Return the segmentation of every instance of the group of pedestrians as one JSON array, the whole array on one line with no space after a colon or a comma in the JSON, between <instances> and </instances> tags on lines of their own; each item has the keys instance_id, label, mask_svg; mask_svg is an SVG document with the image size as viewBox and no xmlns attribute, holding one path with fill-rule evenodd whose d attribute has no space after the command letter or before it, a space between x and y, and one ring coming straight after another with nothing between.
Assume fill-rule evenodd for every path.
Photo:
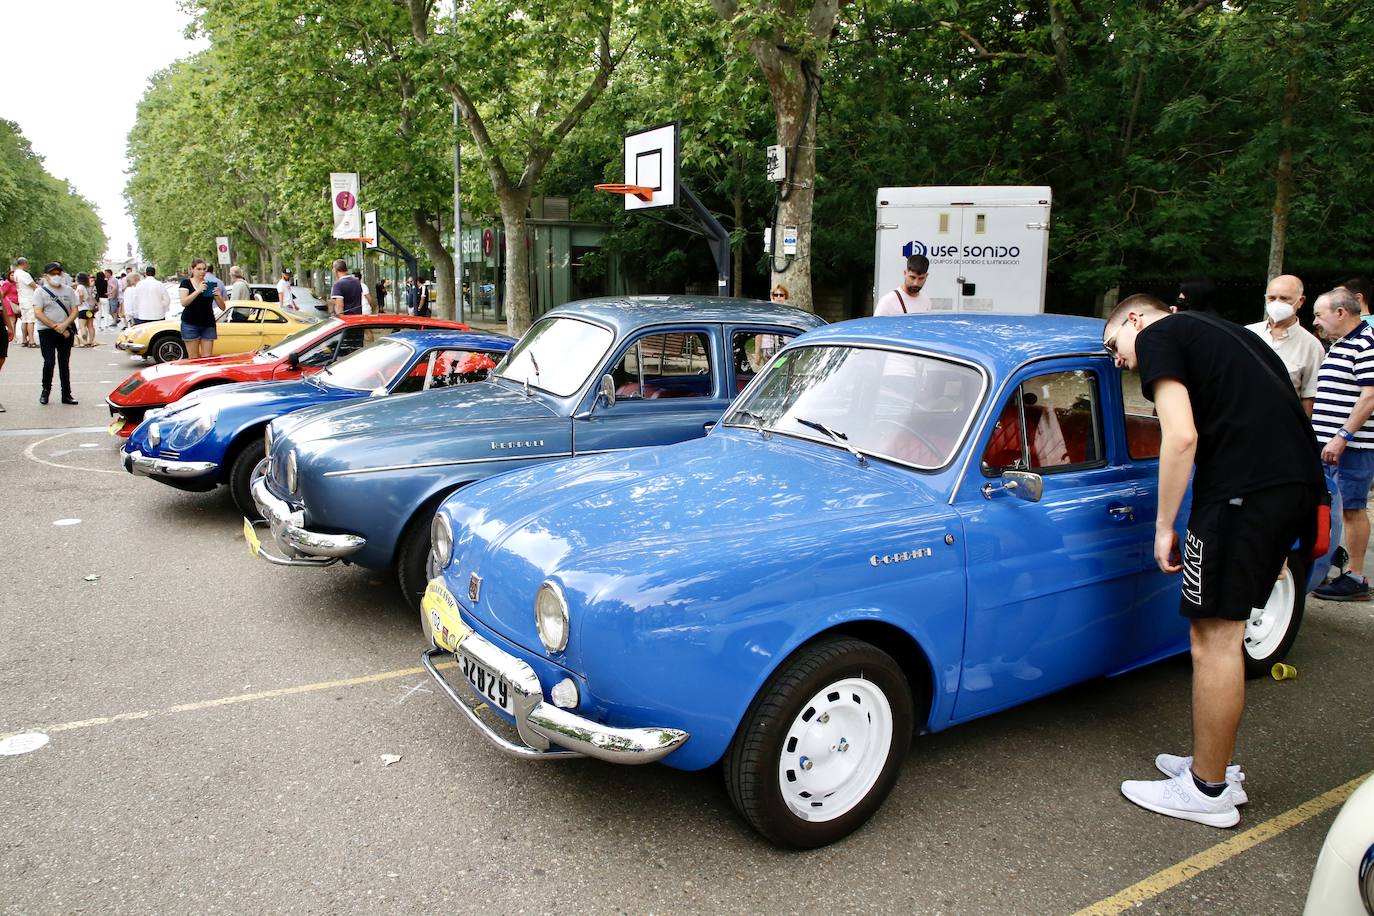
<instances>
[{"instance_id":1,"label":"group of pedestrians","mask_svg":"<svg viewBox=\"0 0 1374 916\"><path fill-rule=\"evenodd\" d=\"M1327 347L1300 325L1298 316L1307 299L1300 278L1286 274L1267 284L1264 321L1240 329L1208 312L1206 297L1188 289L1172 307L1148 295L1132 295L1117 306L1105 324L1104 345L1122 368L1138 371L1143 394L1155 404L1162 431L1154 551L1155 563L1166 574L1182 573L1180 613L1189 620L1193 671L1193 755L1158 754L1154 762L1166 779L1123 781L1122 795L1146 810L1217 827L1231 827L1239 821L1238 807L1248 801L1243 770L1233 759L1244 702L1244 637L1253 608L1265 605L1276 581L1292 574L1285 566L1295 543L1307 555L1317 539L1318 510L1330 478L1340 495L1349 566L1340 576L1314 591L1330 601L1367 599L1371 593L1363 569L1370 528L1365 506L1374 476L1374 331L1368 311L1369 285L1358 278L1321 294L1313 304L1314 325ZM1174 529L1191 476L1191 507L1182 543Z\"/></svg>"}]
</instances>

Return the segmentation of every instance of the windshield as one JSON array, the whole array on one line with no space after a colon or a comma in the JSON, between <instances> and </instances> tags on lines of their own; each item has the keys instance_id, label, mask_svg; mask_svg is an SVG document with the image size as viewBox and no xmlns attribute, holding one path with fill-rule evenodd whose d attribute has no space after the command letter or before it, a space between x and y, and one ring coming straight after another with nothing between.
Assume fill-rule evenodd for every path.
<instances>
[{"instance_id":1,"label":"windshield","mask_svg":"<svg viewBox=\"0 0 1374 916\"><path fill-rule=\"evenodd\" d=\"M543 319L528 331L492 374L496 377L508 379L561 396L567 396L579 390L592 371L597 367L613 341L613 334L609 329L580 320L564 317Z\"/></svg>"},{"instance_id":2,"label":"windshield","mask_svg":"<svg viewBox=\"0 0 1374 916\"><path fill-rule=\"evenodd\" d=\"M265 355L277 359L283 358L296 349L296 344L307 337L312 337L318 333L332 329L343 324L342 320L335 318L328 319L326 323L320 323L325 320L314 316L296 315L292 317L299 322L306 322L307 326L287 336L269 349L265 351Z\"/></svg>"},{"instance_id":3,"label":"windshield","mask_svg":"<svg viewBox=\"0 0 1374 916\"><path fill-rule=\"evenodd\" d=\"M362 348L341 359L331 367L323 371L317 378L329 385L356 390L371 390L389 385L391 381L410 359L414 352L411 347L399 341L387 338L372 346Z\"/></svg>"},{"instance_id":4,"label":"windshield","mask_svg":"<svg viewBox=\"0 0 1374 916\"><path fill-rule=\"evenodd\" d=\"M912 353L843 346L811 346L787 352L776 358L746 398L736 402L723 420L725 425L766 430L846 448L925 469L939 468L952 460L980 399L983 385L981 374L971 367Z\"/></svg>"}]
</instances>

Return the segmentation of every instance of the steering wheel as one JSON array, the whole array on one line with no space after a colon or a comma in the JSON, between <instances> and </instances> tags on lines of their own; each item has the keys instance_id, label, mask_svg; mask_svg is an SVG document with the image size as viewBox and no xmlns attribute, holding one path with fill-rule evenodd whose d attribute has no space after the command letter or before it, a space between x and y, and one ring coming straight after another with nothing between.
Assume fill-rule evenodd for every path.
<instances>
[{"instance_id":1,"label":"steering wheel","mask_svg":"<svg viewBox=\"0 0 1374 916\"><path fill-rule=\"evenodd\" d=\"M894 420L879 420L874 423L874 434L885 433L877 438L884 443L884 450L896 457L922 466L933 467L943 464L946 452L921 433Z\"/></svg>"}]
</instances>

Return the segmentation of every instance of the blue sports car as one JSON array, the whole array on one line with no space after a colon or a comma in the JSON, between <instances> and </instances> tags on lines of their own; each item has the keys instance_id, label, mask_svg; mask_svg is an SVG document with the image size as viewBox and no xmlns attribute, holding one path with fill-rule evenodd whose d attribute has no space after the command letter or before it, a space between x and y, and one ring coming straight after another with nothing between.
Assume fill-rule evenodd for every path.
<instances>
[{"instance_id":1,"label":"blue sports car","mask_svg":"<svg viewBox=\"0 0 1374 916\"><path fill-rule=\"evenodd\" d=\"M378 339L317 374L286 381L250 382L212 388L189 395L164 410L150 412L122 446L122 462L127 471L185 490L206 492L221 484L228 485L236 505L249 519L259 517L251 496L251 483L265 455L264 429L271 420L307 407L327 407L354 400L393 397L482 380L515 342L505 335L449 330L391 332L387 328L364 329Z\"/></svg>"},{"instance_id":2,"label":"blue sports car","mask_svg":"<svg viewBox=\"0 0 1374 916\"><path fill-rule=\"evenodd\" d=\"M619 763L663 762L690 771L721 763L731 798L749 823L781 846L816 847L848 835L874 813L894 783L913 732L938 731L1092 678L1124 672L1188 649L1188 621L1179 615L1180 575L1164 576L1152 559L1161 432L1158 420L1102 347L1102 321L1076 318L938 315L862 319L822 328L792 340L738 398L709 436L680 444L550 463L476 483L447 498L433 519L430 581L420 616L431 646L423 662L473 726L500 750L524 758L581 754ZM1246 668L1257 674L1287 653L1297 634L1309 585L1320 581L1327 559L1313 569L1295 552L1245 631ZM484 702L507 726L473 712L472 700ZM459 663L446 674L434 662L450 653Z\"/></svg>"}]
</instances>

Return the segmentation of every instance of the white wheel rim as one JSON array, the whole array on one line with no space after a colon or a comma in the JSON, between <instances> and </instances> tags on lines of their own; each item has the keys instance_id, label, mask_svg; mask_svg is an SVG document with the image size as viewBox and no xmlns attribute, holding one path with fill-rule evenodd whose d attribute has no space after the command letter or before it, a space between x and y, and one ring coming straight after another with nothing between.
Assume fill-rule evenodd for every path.
<instances>
[{"instance_id":1,"label":"white wheel rim","mask_svg":"<svg viewBox=\"0 0 1374 916\"><path fill-rule=\"evenodd\" d=\"M1260 659L1269 657L1279 646L1286 635L1291 624L1296 598L1296 590L1291 569L1285 569L1284 577L1276 582L1265 605L1261 607L1253 609L1245 631L1245 651L1251 658Z\"/></svg>"},{"instance_id":2,"label":"white wheel rim","mask_svg":"<svg viewBox=\"0 0 1374 916\"><path fill-rule=\"evenodd\" d=\"M868 796L888 760L894 735L891 707L883 691L873 682L860 678L845 678L822 689L805 704L788 729L779 759L778 777L782 795L792 813L805 821L824 822L843 816Z\"/></svg>"}]
</instances>

